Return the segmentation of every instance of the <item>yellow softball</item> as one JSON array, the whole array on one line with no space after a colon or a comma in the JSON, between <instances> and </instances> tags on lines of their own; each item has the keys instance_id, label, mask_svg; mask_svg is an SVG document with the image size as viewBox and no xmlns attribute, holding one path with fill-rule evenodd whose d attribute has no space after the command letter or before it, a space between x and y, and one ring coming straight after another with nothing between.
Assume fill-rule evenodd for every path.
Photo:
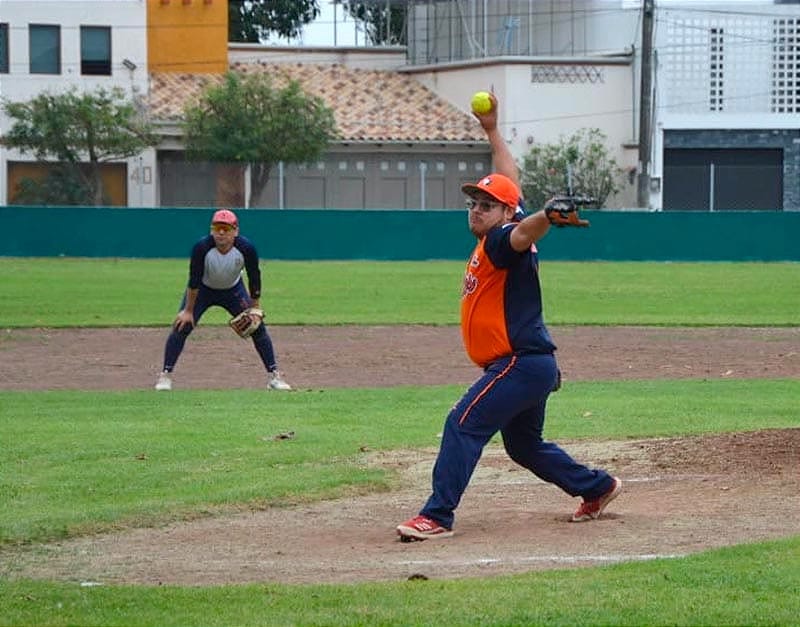
<instances>
[{"instance_id":1,"label":"yellow softball","mask_svg":"<svg viewBox=\"0 0 800 627\"><path fill-rule=\"evenodd\" d=\"M490 112L493 106L489 92L483 91L479 91L472 96L471 103L471 108L474 113L479 114L485 114Z\"/></svg>"}]
</instances>

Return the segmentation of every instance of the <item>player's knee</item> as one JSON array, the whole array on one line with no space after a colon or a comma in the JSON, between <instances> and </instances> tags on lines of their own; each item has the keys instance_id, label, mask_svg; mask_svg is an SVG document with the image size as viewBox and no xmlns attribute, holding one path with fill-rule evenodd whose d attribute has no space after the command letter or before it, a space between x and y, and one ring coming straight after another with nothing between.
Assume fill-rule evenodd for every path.
<instances>
[{"instance_id":1,"label":"player's knee","mask_svg":"<svg viewBox=\"0 0 800 627\"><path fill-rule=\"evenodd\" d=\"M520 438L503 438L504 447L509 457L515 462L521 465L528 467L531 463L532 458L535 458L539 447L535 439Z\"/></svg>"},{"instance_id":2,"label":"player's knee","mask_svg":"<svg viewBox=\"0 0 800 627\"><path fill-rule=\"evenodd\" d=\"M511 460L519 464L524 465L523 461L527 459L527 456L521 446L514 442L504 441L504 447L507 453Z\"/></svg>"},{"instance_id":3,"label":"player's knee","mask_svg":"<svg viewBox=\"0 0 800 627\"><path fill-rule=\"evenodd\" d=\"M184 324L181 328L173 327L173 333L180 336L184 339L188 337L191 333L193 329L193 326L189 324Z\"/></svg>"}]
</instances>

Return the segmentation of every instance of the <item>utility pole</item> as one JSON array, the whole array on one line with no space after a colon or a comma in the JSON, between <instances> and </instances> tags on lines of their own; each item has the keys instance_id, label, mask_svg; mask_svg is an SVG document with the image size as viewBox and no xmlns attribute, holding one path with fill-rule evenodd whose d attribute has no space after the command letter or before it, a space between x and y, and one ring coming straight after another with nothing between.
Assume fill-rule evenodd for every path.
<instances>
[{"instance_id":1,"label":"utility pole","mask_svg":"<svg viewBox=\"0 0 800 627\"><path fill-rule=\"evenodd\" d=\"M650 180L650 157L652 149L652 81L654 0L643 0L642 31L641 66L640 113L639 118L639 171L637 193L637 203L639 207L649 208Z\"/></svg>"}]
</instances>

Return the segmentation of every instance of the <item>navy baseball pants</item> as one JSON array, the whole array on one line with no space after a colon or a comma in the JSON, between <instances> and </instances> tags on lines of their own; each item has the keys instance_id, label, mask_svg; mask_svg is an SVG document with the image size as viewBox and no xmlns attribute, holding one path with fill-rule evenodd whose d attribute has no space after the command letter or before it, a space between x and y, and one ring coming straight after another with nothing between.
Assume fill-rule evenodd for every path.
<instances>
[{"instance_id":1,"label":"navy baseball pants","mask_svg":"<svg viewBox=\"0 0 800 627\"><path fill-rule=\"evenodd\" d=\"M201 285L198 291L194 309L194 320L196 325L205 311L212 306L219 306L224 308L231 316L235 316L251 306L251 300L241 280L230 289L217 290ZM181 331L173 328L166 342L163 369L167 372L172 372L183 349L186 341L193 328L185 325ZM267 371L271 372L276 369L276 362L273 344L263 321L251 337L254 345ZM179 309L185 308L186 298L185 293Z\"/></svg>"},{"instance_id":2,"label":"navy baseball pants","mask_svg":"<svg viewBox=\"0 0 800 627\"><path fill-rule=\"evenodd\" d=\"M451 529L456 509L485 446L497 432L501 432L505 448L511 459L543 480L554 484L572 496L580 496L590 499L600 496L611 487L613 479L606 471L591 469L578 463L556 444L543 441L542 436L547 398L556 383L558 370L555 357L550 354L512 355L499 359L488 366L482 377L475 382L450 412L446 420L439 453L433 471L433 492L420 513Z\"/></svg>"}]
</instances>

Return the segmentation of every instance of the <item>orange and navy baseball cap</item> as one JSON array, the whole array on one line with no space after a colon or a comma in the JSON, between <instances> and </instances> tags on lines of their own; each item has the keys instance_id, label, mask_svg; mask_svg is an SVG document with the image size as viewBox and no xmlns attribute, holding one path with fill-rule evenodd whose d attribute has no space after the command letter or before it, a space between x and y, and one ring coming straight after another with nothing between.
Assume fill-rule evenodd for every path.
<instances>
[{"instance_id":1,"label":"orange and navy baseball cap","mask_svg":"<svg viewBox=\"0 0 800 627\"><path fill-rule=\"evenodd\" d=\"M469 196L479 192L487 194L499 202L505 205L516 208L519 204L521 199L520 192L516 184L509 178L501 174L493 173L484 177L474 184L464 184L461 188L462 192Z\"/></svg>"},{"instance_id":2,"label":"orange and navy baseball cap","mask_svg":"<svg viewBox=\"0 0 800 627\"><path fill-rule=\"evenodd\" d=\"M222 209L215 212L212 218L211 224L226 224L230 225L234 227L238 227L238 221L237 217L233 211L226 209Z\"/></svg>"}]
</instances>

